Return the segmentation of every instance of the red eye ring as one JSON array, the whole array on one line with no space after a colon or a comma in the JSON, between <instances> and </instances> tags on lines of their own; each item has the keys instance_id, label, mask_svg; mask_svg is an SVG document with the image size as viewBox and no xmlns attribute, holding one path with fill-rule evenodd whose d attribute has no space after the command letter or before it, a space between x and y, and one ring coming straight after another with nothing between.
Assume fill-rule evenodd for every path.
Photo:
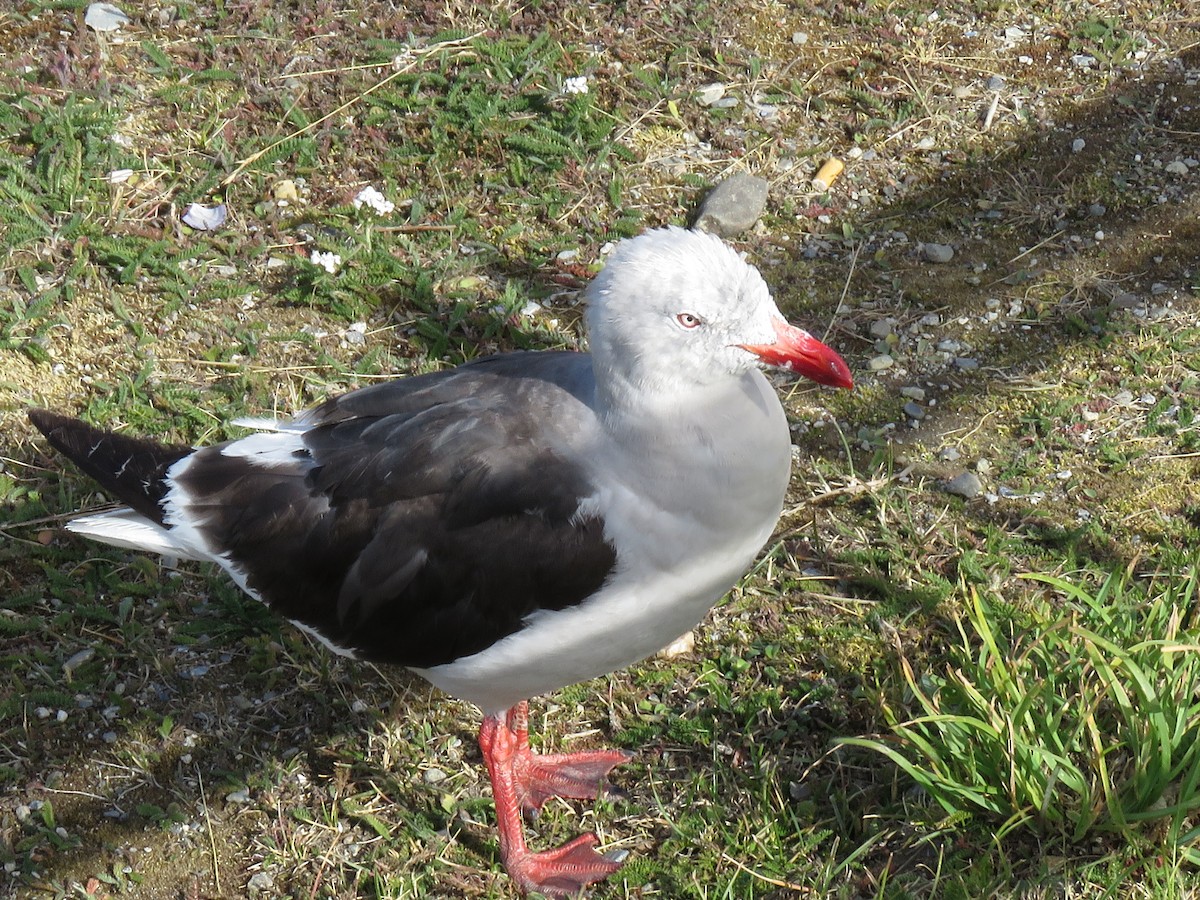
<instances>
[{"instance_id":1,"label":"red eye ring","mask_svg":"<svg viewBox=\"0 0 1200 900\"><path fill-rule=\"evenodd\" d=\"M689 330L694 329L702 325L704 320L699 316L695 314L687 312L682 312L676 316L676 321L684 328Z\"/></svg>"}]
</instances>

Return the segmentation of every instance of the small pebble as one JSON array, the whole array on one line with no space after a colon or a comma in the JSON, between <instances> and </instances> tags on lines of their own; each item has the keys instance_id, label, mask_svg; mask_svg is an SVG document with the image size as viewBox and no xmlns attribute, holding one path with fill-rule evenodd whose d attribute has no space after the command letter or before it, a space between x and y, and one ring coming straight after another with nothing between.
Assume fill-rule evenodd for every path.
<instances>
[{"instance_id":1,"label":"small pebble","mask_svg":"<svg viewBox=\"0 0 1200 900\"><path fill-rule=\"evenodd\" d=\"M1093 203L1088 206L1088 214L1093 217L1100 217L1106 214L1107 210L1106 205L1099 203Z\"/></svg>"},{"instance_id":2,"label":"small pebble","mask_svg":"<svg viewBox=\"0 0 1200 900\"><path fill-rule=\"evenodd\" d=\"M977 497L982 490L982 483L976 474L968 471L964 471L944 483L944 489L948 492L969 500Z\"/></svg>"},{"instance_id":3,"label":"small pebble","mask_svg":"<svg viewBox=\"0 0 1200 900\"><path fill-rule=\"evenodd\" d=\"M924 401L926 394L923 388L916 386L905 386L900 389L900 394L905 398L920 402Z\"/></svg>"},{"instance_id":4,"label":"small pebble","mask_svg":"<svg viewBox=\"0 0 1200 900\"><path fill-rule=\"evenodd\" d=\"M871 359L868 365L870 370L876 372L882 371L887 369L894 365L895 360L888 354L879 354Z\"/></svg>"},{"instance_id":5,"label":"small pebble","mask_svg":"<svg viewBox=\"0 0 1200 900\"><path fill-rule=\"evenodd\" d=\"M248 788L242 787L227 794L225 797L226 802L231 803L246 804L250 802L250 796Z\"/></svg>"},{"instance_id":6,"label":"small pebble","mask_svg":"<svg viewBox=\"0 0 1200 900\"><path fill-rule=\"evenodd\" d=\"M944 447L939 451L938 455L941 460L950 462L957 461L961 455L959 450L954 447Z\"/></svg>"},{"instance_id":7,"label":"small pebble","mask_svg":"<svg viewBox=\"0 0 1200 900\"><path fill-rule=\"evenodd\" d=\"M1071 147L1073 153L1080 153L1086 146L1086 141L1080 137L1073 140Z\"/></svg>"},{"instance_id":8,"label":"small pebble","mask_svg":"<svg viewBox=\"0 0 1200 900\"><path fill-rule=\"evenodd\" d=\"M107 731L102 736L103 741L108 744L114 744L118 739L118 734L114 731Z\"/></svg>"},{"instance_id":9,"label":"small pebble","mask_svg":"<svg viewBox=\"0 0 1200 900\"><path fill-rule=\"evenodd\" d=\"M959 368L965 370L976 370L979 366L979 362L976 358L958 357L954 361L954 365Z\"/></svg>"},{"instance_id":10,"label":"small pebble","mask_svg":"<svg viewBox=\"0 0 1200 900\"><path fill-rule=\"evenodd\" d=\"M272 189L272 194L275 200L287 202L294 202L299 200L299 192L294 181L289 179L285 179L275 183Z\"/></svg>"},{"instance_id":11,"label":"small pebble","mask_svg":"<svg viewBox=\"0 0 1200 900\"><path fill-rule=\"evenodd\" d=\"M73 655L61 665L65 674L69 676L78 668L92 659L95 655L95 649L90 647L79 651Z\"/></svg>"},{"instance_id":12,"label":"small pebble","mask_svg":"<svg viewBox=\"0 0 1200 900\"><path fill-rule=\"evenodd\" d=\"M993 467L989 460L985 458L980 458L975 465L975 469L977 473L983 476L989 476L993 470Z\"/></svg>"},{"instance_id":13,"label":"small pebble","mask_svg":"<svg viewBox=\"0 0 1200 900\"><path fill-rule=\"evenodd\" d=\"M715 82L701 86L697 91L695 96L698 103L703 106L712 106L724 97L725 91L725 86L723 83Z\"/></svg>"},{"instance_id":14,"label":"small pebble","mask_svg":"<svg viewBox=\"0 0 1200 900\"><path fill-rule=\"evenodd\" d=\"M926 413L924 409L918 404L912 401L910 401L904 404L903 411L907 417L920 421L925 417Z\"/></svg>"},{"instance_id":15,"label":"small pebble","mask_svg":"<svg viewBox=\"0 0 1200 900\"><path fill-rule=\"evenodd\" d=\"M872 337L879 338L885 338L893 333L894 327L894 322L889 319L881 319L870 322L869 331Z\"/></svg>"},{"instance_id":16,"label":"small pebble","mask_svg":"<svg viewBox=\"0 0 1200 900\"><path fill-rule=\"evenodd\" d=\"M695 640L695 636L693 631L689 631L676 639L656 654L657 657L663 659L672 659L689 654L694 650Z\"/></svg>"},{"instance_id":17,"label":"small pebble","mask_svg":"<svg viewBox=\"0 0 1200 900\"><path fill-rule=\"evenodd\" d=\"M1005 86L1006 82L1005 78L1000 75L991 75L987 82L987 89L990 91L999 91Z\"/></svg>"},{"instance_id":18,"label":"small pebble","mask_svg":"<svg viewBox=\"0 0 1200 900\"><path fill-rule=\"evenodd\" d=\"M769 183L764 179L743 173L739 173L717 184L704 200L698 213L694 227L698 230L716 234L723 237L731 237L752 227L761 215L766 205Z\"/></svg>"},{"instance_id":19,"label":"small pebble","mask_svg":"<svg viewBox=\"0 0 1200 900\"><path fill-rule=\"evenodd\" d=\"M273 878L269 873L263 872L258 872L249 879L247 883L248 890L255 892L261 892L273 889L274 885Z\"/></svg>"},{"instance_id":20,"label":"small pebble","mask_svg":"<svg viewBox=\"0 0 1200 900\"><path fill-rule=\"evenodd\" d=\"M448 776L444 770L435 767L431 767L423 771L423 779L426 784L435 784L445 780Z\"/></svg>"},{"instance_id":21,"label":"small pebble","mask_svg":"<svg viewBox=\"0 0 1200 900\"><path fill-rule=\"evenodd\" d=\"M803 45L807 43L809 39L809 37L807 33L800 31L795 31L791 36L791 42L795 45Z\"/></svg>"},{"instance_id":22,"label":"small pebble","mask_svg":"<svg viewBox=\"0 0 1200 900\"><path fill-rule=\"evenodd\" d=\"M952 246L946 244L930 243L923 243L921 246L922 252L926 260L932 263L940 264L949 262L954 257L954 250Z\"/></svg>"}]
</instances>

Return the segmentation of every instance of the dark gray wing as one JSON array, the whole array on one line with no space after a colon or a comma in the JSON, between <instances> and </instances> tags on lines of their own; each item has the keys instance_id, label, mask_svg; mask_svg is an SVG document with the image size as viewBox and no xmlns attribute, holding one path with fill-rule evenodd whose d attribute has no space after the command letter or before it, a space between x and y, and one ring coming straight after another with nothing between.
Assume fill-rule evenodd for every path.
<instances>
[{"instance_id":1,"label":"dark gray wing","mask_svg":"<svg viewBox=\"0 0 1200 900\"><path fill-rule=\"evenodd\" d=\"M270 467L215 447L199 451L177 480L190 512L214 547L220 548L245 575L248 585L278 611L369 659L428 667L475 653L521 628L530 612L577 605L600 587L617 562L600 517L578 515L580 501L595 492L584 471L561 453L549 422L586 422L590 413L577 397L586 387L589 364L583 354L544 354L502 356L440 374L420 376L363 389L326 403L301 419L311 424L291 462Z\"/></svg>"}]
</instances>

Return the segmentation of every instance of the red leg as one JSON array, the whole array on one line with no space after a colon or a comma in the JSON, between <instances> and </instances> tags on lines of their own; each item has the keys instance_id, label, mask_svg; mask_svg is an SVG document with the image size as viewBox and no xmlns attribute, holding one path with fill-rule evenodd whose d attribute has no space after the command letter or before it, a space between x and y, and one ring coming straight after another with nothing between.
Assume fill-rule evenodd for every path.
<instances>
[{"instance_id":1,"label":"red leg","mask_svg":"<svg viewBox=\"0 0 1200 900\"><path fill-rule=\"evenodd\" d=\"M607 877L621 867L618 859L601 855L593 849L599 841L594 834L585 834L554 850L539 852L530 851L525 841L521 810L532 794L528 786L522 783L524 763L518 762L533 755L528 746L526 703L509 711L506 721L497 716L485 716L479 734L480 745L489 773L494 794L502 860L508 873L524 892L536 891L550 898L573 898L589 885ZM539 782L539 791L545 790L545 783Z\"/></svg>"},{"instance_id":2,"label":"red leg","mask_svg":"<svg viewBox=\"0 0 1200 900\"><path fill-rule=\"evenodd\" d=\"M516 742L516 752L513 762L513 769L518 788L518 797L523 811L536 813L551 796L588 800L608 794L611 790L607 778L612 769L632 759L633 754L625 751L611 750L588 751L565 754L536 754L529 748L528 733L528 701L523 701L506 712L507 728L512 732Z\"/></svg>"}]
</instances>

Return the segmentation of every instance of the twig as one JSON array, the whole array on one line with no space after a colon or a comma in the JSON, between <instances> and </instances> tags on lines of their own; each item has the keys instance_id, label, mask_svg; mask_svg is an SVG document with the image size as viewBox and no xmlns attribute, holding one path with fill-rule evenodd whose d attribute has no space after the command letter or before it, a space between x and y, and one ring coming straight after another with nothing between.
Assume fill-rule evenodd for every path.
<instances>
[{"instance_id":1,"label":"twig","mask_svg":"<svg viewBox=\"0 0 1200 900\"><path fill-rule=\"evenodd\" d=\"M423 224L413 224L411 225L385 226L378 226L373 229L377 232L406 234L409 233L416 233L436 231L452 232L458 227L453 225Z\"/></svg>"},{"instance_id":2,"label":"twig","mask_svg":"<svg viewBox=\"0 0 1200 900\"><path fill-rule=\"evenodd\" d=\"M822 339L827 342L830 334L834 329L837 319L838 311L843 307L863 244L861 241L854 245L850 258L850 265L846 277L842 293L837 307Z\"/></svg>"},{"instance_id":3,"label":"twig","mask_svg":"<svg viewBox=\"0 0 1200 900\"><path fill-rule=\"evenodd\" d=\"M812 497L785 510L781 514L781 518L789 517L809 506L822 505L831 500L841 496L864 494L875 490L893 482L905 479L912 473L914 466L909 465L899 472L889 476L870 479L865 481L854 479L844 487L833 489Z\"/></svg>"},{"instance_id":4,"label":"twig","mask_svg":"<svg viewBox=\"0 0 1200 900\"><path fill-rule=\"evenodd\" d=\"M997 110L1001 92L997 91L994 94L988 109L985 115L982 127L982 131L987 132L992 124Z\"/></svg>"},{"instance_id":5,"label":"twig","mask_svg":"<svg viewBox=\"0 0 1200 900\"><path fill-rule=\"evenodd\" d=\"M212 856L215 892L219 895L221 891L220 882L219 859L204 785L202 772L198 763L195 765L199 783L201 797L207 828Z\"/></svg>"},{"instance_id":6,"label":"twig","mask_svg":"<svg viewBox=\"0 0 1200 900\"><path fill-rule=\"evenodd\" d=\"M1059 237L1066 233L1066 228L1049 236L1038 243L1028 248L1008 261L1008 265L1024 257L1032 253ZM999 282L991 282L994 284Z\"/></svg>"},{"instance_id":7,"label":"twig","mask_svg":"<svg viewBox=\"0 0 1200 900\"><path fill-rule=\"evenodd\" d=\"M812 890L801 885L777 879L764 875L751 869L727 853L722 852L722 857L743 872L767 884L799 893L812 894Z\"/></svg>"},{"instance_id":8,"label":"twig","mask_svg":"<svg viewBox=\"0 0 1200 900\"><path fill-rule=\"evenodd\" d=\"M58 523L72 518L79 514L75 512L52 515L39 518L21 521L11 521L0 522L0 530L7 530L13 528Z\"/></svg>"}]
</instances>

